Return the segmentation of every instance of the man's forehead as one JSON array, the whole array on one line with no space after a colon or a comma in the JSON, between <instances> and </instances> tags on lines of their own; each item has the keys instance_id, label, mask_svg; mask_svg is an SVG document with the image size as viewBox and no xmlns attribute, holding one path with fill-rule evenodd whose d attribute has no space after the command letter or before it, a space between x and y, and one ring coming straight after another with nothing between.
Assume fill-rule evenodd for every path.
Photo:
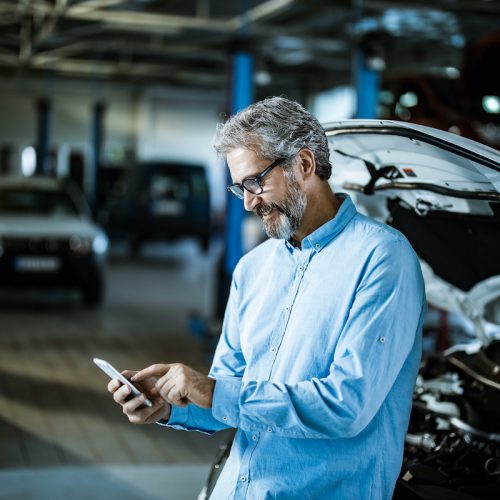
<instances>
[{"instance_id":1,"label":"man's forehead","mask_svg":"<svg viewBox=\"0 0 500 500\"><path fill-rule=\"evenodd\" d=\"M232 176L234 180L244 179L246 177L259 174L264 169L266 164L265 160L260 159L254 151L240 147L231 150L227 155L227 162Z\"/></svg>"},{"instance_id":2,"label":"man's forehead","mask_svg":"<svg viewBox=\"0 0 500 500\"><path fill-rule=\"evenodd\" d=\"M228 163L241 163L250 162L254 163L258 159L256 153L252 150L247 148L241 147L237 147L230 150L227 155Z\"/></svg>"}]
</instances>

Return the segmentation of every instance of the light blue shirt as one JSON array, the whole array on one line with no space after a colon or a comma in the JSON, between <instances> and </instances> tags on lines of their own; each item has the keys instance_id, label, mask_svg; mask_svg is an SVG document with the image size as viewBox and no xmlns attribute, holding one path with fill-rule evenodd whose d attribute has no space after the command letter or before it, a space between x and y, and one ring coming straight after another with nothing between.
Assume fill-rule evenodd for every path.
<instances>
[{"instance_id":1,"label":"light blue shirt","mask_svg":"<svg viewBox=\"0 0 500 500\"><path fill-rule=\"evenodd\" d=\"M210 499L294 499L377 500L390 499L402 462L404 437L408 424L413 391L421 354L421 328L426 307L423 281L418 259L404 236L394 229L358 213L348 195L337 195L343 201L337 215L303 240L301 250L282 240L268 240L243 257L235 270L221 336L210 373L216 381L212 410L205 410L193 405L183 408L174 407L168 425L178 429L212 432L228 427L238 428L230 455Z\"/></svg>"}]
</instances>

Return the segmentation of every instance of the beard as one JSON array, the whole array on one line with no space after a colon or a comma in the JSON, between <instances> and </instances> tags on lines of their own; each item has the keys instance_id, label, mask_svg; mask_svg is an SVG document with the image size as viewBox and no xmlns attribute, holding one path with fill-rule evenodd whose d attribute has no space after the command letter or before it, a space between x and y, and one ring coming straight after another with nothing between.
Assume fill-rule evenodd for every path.
<instances>
[{"instance_id":1,"label":"beard","mask_svg":"<svg viewBox=\"0 0 500 500\"><path fill-rule=\"evenodd\" d=\"M287 191L284 201L279 203L262 203L255 209L255 213L261 218L264 230L268 237L272 238L289 240L298 229L302 221L307 203L307 199L305 194L301 189L297 181L292 177L287 178ZM278 213L278 217L274 219L266 218L264 216L271 213L275 209Z\"/></svg>"}]
</instances>

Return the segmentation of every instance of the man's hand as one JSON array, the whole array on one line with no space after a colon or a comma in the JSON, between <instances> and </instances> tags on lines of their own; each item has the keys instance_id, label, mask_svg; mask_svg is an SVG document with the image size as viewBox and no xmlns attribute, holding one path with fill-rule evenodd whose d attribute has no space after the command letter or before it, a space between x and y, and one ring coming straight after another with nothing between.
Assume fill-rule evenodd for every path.
<instances>
[{"instance_id":1,"label":"man's hand","mask_svg":"<svg viewBox=\"0 0 500 500\"><path fill-rule=\"evenodd\" d=\"M141 382L156 377L158 377L153 392L158 394L169 403L178 406L185 406L190 402L202 408L211 408L215 384L215 380L208 377L183 364L177 363L173 364L155 364L136 373L132 378L132 382Z\"/></svg>"},{"instance_id":2,"label":"man's hand","mask_svg":"<svg viewBox=\"0 0 500 500\"><path fill-rule=\"evenodd\" d=\"M138 396L128 400L132 390L126 385L115 379L111 380L107 387L108 391L112 393L114 401L121 405L124 413L132 424L149 424L154 423L161 419L167 420L170 415L170 405L166 404L162 398L158 397L158 393L155 389L155 385L157 378L156 377L145 378L139 383L135 383L139 388L153 404L153 407L144 406L144 396ZM121 373L129 380L136 372L126 370Z\"/></svg>"}]
</instances>

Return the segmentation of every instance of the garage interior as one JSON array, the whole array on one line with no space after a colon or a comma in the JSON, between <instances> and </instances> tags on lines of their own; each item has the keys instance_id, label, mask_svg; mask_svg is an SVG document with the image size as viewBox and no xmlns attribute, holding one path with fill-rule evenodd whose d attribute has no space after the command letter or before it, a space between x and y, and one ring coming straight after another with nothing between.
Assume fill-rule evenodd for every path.
<instances>
[{"instance_id":1,"label":"garage interior","mask_svg":"<svg viewBox=\"0 0 500 500\"><path fill-rule=\"evenodd\" d=\"M229 432L208 436L197 433L182 433L156 426L131 426L106 391L107 377L92 364L92 357L104 358L120 369L139 369L156 362L183 362L206 374L220 328L231 270L240 256L264 239L257 220L243 215L242 208L227 197L227 168L212 149L216 124L253 101L282 94L303 104L323 122L356 118L378 118L426 125L468 137L500 151L500 2L496 0L310 0L167 0L20 0L0 0L0 195L4 179L42 177L70 181L83 193L87 212L106 237L102 292L91 304L83 304L80 290L6 285L0 280L0 498L51 499L196 499L220 447L231 437ZM207 221L194 224L210 230L208 240L184 221L176 233L145 231L145 215L138 217L144 186L134 176L155 164L203 167ZM439 353L451 345L454 330L460 338L460 326L445 312L431 307L424 346L428 353ZM10 248L0 209L0 257ZM149 179L164 176L157 189L168 187L168 174L151 173ZM163 213L175 213L178 203L161 204ZM44 239L36 231L26 244L37 245ZM25 265L49 265L47 259Z\"/></svg>"}]
</instances>

